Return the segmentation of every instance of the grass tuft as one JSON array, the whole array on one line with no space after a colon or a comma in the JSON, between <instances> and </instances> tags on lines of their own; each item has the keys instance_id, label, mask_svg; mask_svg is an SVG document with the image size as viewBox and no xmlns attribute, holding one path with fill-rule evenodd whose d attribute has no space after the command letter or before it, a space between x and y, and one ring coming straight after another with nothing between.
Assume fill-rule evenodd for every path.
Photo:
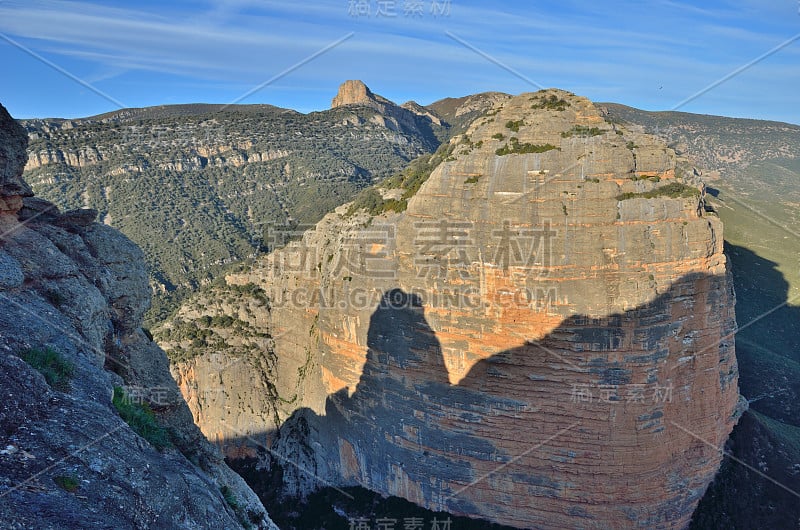
<instances>
[{"instance_id":1,"label":"grass tuft","mask_svg":"<svg viewBox=\"0 0 800 530\"><path fill-rule=\"evenodd\" d=\"M479 175L473 175L464 180L464 184L473 184L478 182L481 176Z\"/></svg>"},{"instance_id":2,"label":"grass tuft","mask_svg":"<svg viewBox=\"0 0 800 530\"><path fill-rule=\"evenodd\" d=\"M42 374L50 387L61 392L70 392L70 381L74 373L74 365L63 357L57 352L50 347L42 349L30 349L20 355L21 358L33 368Z\"/></svg>"},{"instance_id":3,"label":"grass tuft","mask_svg":"<svg viewBox=\"0 0 800 530\"><path fill-rule=\"evenodd\" d=\"M549 144L542 144L520 143L516 137L511 137L509 143L500 148L495 151L496 155L503 156L510 154L542 153L552 150L560 150L560 148L548 143Z\"/></svg>"},{"instance_id":4,"label":"grass tuft","mask_svg":"<svg viewBox=\"0 0 800 530\"><path fill-rule=\"evenodd\" d=\"M121 418L138 434L146 440L156 449L160 451L172 445L170 440L168 431L159 424L153 412L147 403L139 403L126 394L124 390L119 386L115 386L112 401Z\"/></svg>"},{"instance_id":5,"label":"grass tuft","mask_svg":"<svg viewBox=\"0 0 800 530\"><path fill-rule=\"evenodd\" d=\"M78 490L80 482L77 476L71 474L69 475L60 475L53 478L54 482L61 488L65 491L72 493Z\"/></svg>"}]
</instances>

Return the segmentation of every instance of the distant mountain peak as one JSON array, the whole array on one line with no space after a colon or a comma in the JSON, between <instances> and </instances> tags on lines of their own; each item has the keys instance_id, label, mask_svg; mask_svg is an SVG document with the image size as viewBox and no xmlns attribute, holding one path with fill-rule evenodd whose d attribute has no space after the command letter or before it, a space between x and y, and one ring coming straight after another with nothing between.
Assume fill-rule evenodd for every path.
<instances>
[{"instance_id":1,"label":"distant mountain peak","mask_svg":"<svg viewBox=\"0 0 800 530\"><path fill-rule=\"evenodd\" d=\"M340 85L337 95L332 100L331 108L335 108L347 105L373 105L377 103L384 105L393 103L387 99L373 93L362 80L348 80Z\"/></svg>"}]
</instances>

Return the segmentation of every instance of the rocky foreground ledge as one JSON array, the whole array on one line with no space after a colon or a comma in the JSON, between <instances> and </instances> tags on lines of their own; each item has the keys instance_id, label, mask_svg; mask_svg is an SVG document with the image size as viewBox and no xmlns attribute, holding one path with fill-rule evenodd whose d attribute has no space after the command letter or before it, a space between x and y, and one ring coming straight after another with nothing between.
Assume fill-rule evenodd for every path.
<instances>
[{"instance_id":1,"label":"rocky foreground ledge","mask_svg":"<svg viewBox=\"0 0 800 530\"><path fill-rule=\"evenodd\" d=\"M275 528L257 497L201 436L170 374L166 356L141 329L143 315L149 305L150 295L142 252L117 230L94 222L97 213L91 210L60 212L52 203L36 198L21 177L26 160L27 137L22 129L0 105L0 394L0 525L4 528L60 529L65 528Z\"/></svg>"}]
</instances>

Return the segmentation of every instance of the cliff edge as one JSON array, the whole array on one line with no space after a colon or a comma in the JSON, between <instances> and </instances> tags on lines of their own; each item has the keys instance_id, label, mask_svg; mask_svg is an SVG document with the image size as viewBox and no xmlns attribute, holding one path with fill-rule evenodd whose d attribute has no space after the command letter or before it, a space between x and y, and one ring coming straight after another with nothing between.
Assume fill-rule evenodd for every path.
<instances>
[{"instance_id":1,"label":"cliff edge","mask_svg":"<svg viewBox=\"0 0 800 530\"><path fill-rule=\"evenodd\" d=\"M4 396L0 402L0 519L4 528L275 528L258 499L199 432L169 372L166 356L141 328L143 315L149 305L150 294L141 250L117 231L93 221L98 213L92 210L61 211L49 202L36 198L21 177L26 160L27 135L0 105L0 387Z\"/></svg>"}]
</instances>

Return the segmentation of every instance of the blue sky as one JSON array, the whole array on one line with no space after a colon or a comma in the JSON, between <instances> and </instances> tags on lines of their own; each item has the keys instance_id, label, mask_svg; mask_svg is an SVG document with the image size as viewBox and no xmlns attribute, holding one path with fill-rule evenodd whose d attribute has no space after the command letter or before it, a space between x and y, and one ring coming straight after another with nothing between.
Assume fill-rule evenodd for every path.
<instances>
[{"instance_id":1,"label":"blue sky","mask_svg":"<svg viewBox=\"0 0 800 530\"><path fill-rule=\"evenodd\" d=\"M346 79L363 79L372 90L399 103L412 99L425 105L441 98L492 90L518 94L544 87L561 87L597 101L614 101L650 110L669 110L680 104L683 111L800 122L800 0L747 0L691 4L674 1L543 2L535 1L480 2L464 0L293 0L208 0L204 2L142 0L135 2L27 0L0 0L0 58L4 73L0 86L0 100L15 117L76 117L97 114L118 108L193 102L229 103L252 91L241 103L268 103L305 112L327 108L339 84Z\"/></svg>"}]
</instances>

